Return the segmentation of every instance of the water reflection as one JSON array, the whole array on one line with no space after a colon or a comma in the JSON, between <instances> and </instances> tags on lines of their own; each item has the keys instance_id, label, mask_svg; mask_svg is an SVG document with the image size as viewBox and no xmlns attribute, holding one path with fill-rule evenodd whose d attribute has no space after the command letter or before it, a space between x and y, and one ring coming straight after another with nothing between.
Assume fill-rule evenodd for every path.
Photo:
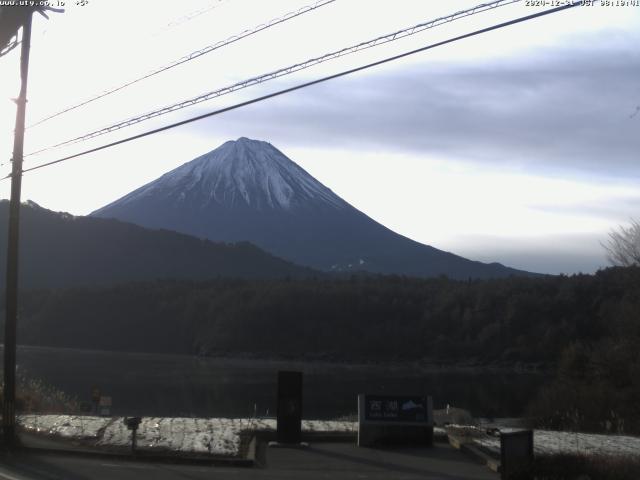
<instances>
[{"instance_id":1,"label":"water reflection","mask_svg":"<svg viewBox=\"0 0 640 480\"><path fill-rule=\"evenodd\" d=\"M98 386L103 394L113 398L113 415L229 417L245 417L254 415L274 415L277 371L291 369L304 371L304 417L322 419L333 418L356 413L356 394L361 392L399 394L427 393L434 397L434 408L441 408L448 404L469 410L476 416L516 416L522 414L524 407L535 392L546 380L544 376L528 373L440 369L414 365L376 366L358 366L233 359L214 359L185 356L88 351L34 347L19 347L18 366L29 374L39 377L86 402L90 402L92 385Z\"/></svg>"}]
</instances>

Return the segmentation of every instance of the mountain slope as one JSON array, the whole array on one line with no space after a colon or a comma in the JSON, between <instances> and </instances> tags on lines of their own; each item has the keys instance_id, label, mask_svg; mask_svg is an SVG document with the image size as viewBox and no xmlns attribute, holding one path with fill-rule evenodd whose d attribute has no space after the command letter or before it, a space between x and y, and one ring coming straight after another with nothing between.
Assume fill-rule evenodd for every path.
<instances>
[{"instance_id":1,"label":"mountain slope","mask_svg":"<svg viewBox=\"0 0 640 480\"><path fill-rule=\"evenodd\" d=\"M248 243L232 244L218 244L170 231L155 231L119 221L87 217L77 217L69 214L52 212L28 201L21 210L20 263L20 282L25 287L59 287L115 284L119 282L165 278L200 280L222 276L252 278L298 277L313 275L312 271L277 258ZM0 252L6 252L8 202L0 200ZM0 285L5 281L5 262L0 260Z\"/></svg>"},{"instance_id":2,"label":"mountain slope","mask_svg":"<svg viewBox=\"0 0 640 480\"><path fill-rule=\"evenodd\" d=\"M476 262L416 242L391 231L348 204L270 144L265 142L241 138L236 141L228 141L216 149L183 165L93 213L95 217L114 218L153 228L165 228L217 241L249 241L274 254L299 264L330 271L368 270L372 272L424 276L446 275L452 278L490 278L526 273L495 264Z\"/></svg>"}]
</instances>

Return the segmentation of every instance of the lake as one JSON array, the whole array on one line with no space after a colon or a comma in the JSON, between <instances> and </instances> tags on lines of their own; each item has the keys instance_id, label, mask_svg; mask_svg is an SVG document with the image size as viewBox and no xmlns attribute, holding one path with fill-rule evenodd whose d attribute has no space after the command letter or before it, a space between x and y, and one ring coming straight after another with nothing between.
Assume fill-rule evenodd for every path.
<instances>
[{"instance_id":1,"label":"lake","mask_svg":"<svg viewBox=\"0 0 640 480\"><path fill-rule=\"evenodd\" d=\"M113 415L228 417L245 417L254 415L275 415L277 370L298 370L303 372L303 414L305 418L326 419L352 414L357 411L356 399L357 393L428 394L433 396L435 408L443 408L446 404L470 410L474 416L500 417L521 415L528 401L548 378L539 374L508 371L429 367L412 363L404 365L357 365L277 361L95 351L21 346L18 350L18 368L25 375L36 377L89 403L92 386L97 386L103 394L113 398Z\"/></svg>"}]
</instances>

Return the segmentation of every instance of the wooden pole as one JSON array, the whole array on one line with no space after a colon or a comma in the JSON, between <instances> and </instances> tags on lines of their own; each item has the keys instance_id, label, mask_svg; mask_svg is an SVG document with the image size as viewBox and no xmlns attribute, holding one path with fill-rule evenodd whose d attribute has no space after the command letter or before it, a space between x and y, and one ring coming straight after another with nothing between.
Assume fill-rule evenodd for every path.
<instances>
[{"instance_id":1,"label":"wooden pole","mask_svg":"<svg viewBox=\"0 0 640 480\"><path fill-rule=\"evenodd\" d=\"M21 201L21 189L27 89L32 17L32 12L28 11L22 29L22 37L20 66L21 84L20 93L16 101L17 105L12 162L11 191L9 210L9 217L6 280L6 309L4 343L4 384L2 412L2 423L4 440L7 447L14 446L17 441L15 423L16 377L16 342L18 293L19 220Z\"/></svg>"}]
</instances>

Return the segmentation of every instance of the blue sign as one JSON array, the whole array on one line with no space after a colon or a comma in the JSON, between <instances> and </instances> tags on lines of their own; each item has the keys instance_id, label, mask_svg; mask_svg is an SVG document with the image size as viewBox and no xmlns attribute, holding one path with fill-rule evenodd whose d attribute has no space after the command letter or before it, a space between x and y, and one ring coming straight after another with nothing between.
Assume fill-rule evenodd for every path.
<instances>
[{"instance_id":1,"label":"blue sign","mask_svg":"<svg viewBox=\"0 0 640 480\"><path fill-rule=\"evenodd\" d=\"M372 395L366 395L364 402L365 413L364 417L366 421L412 422L424 422L428 421L428 401L426 396L394 396Z\"/></svg>"}]
</instances>

